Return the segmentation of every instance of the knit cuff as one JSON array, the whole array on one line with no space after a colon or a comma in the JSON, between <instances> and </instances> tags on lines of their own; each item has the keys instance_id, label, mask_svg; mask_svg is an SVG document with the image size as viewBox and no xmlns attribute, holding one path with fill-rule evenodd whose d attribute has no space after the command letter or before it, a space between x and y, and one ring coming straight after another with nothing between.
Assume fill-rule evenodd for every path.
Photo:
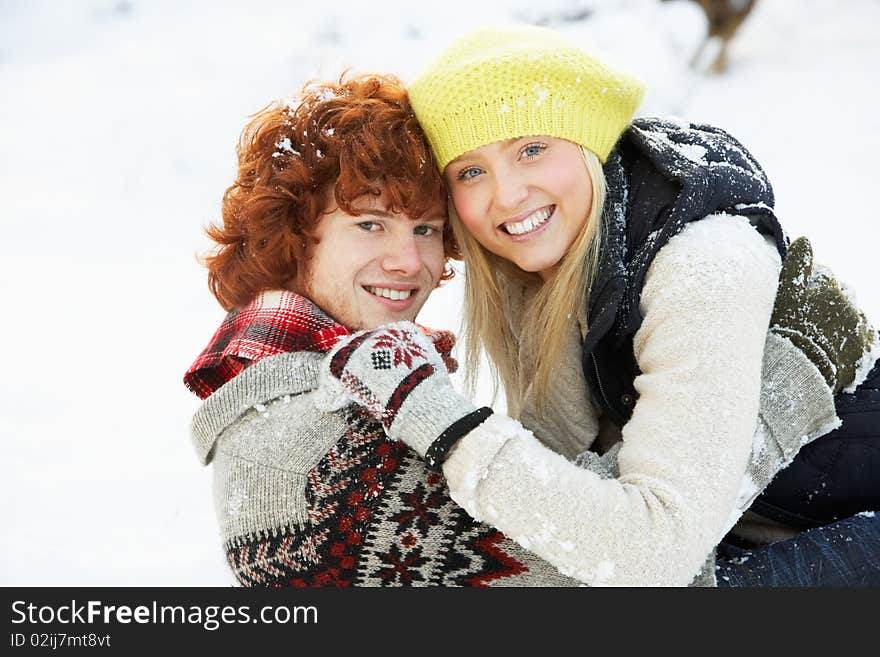
<instances>
[{"instance_id":1,"label":"knit cuff","mask_svg":"<svg viewBox=\"0 0 880 657\"><path fill-rule=\"evenodd\" d=\"M809 336L799 331L775 326L770 330L774 335L788 339L795 347L817 367L829 387L834 386L837 380L837 369L835 365L828 357L826 349L822 348Z\"/></svg>"},{"instance_id":2,"label":"knit cuff","mask_svg":"<svg viewBox=\"0 0 880 657\"><path fill-rule=\"evenodd\" d=\"M430 446L440 435L457 421L475 411L477 406L456 393L443 377L434 376L427 379L418 386L418 394L410 394L399 410L387 433L391 438L403 441L424 458Z\"/></svg>"},{"instance_id":3,"label":"knit cuff","mask_svg":"<svg viewBox=\"0 0 880 657\"><path fill-rule=\"evenodd\" d=\"M833 395L821 372L793 343L773 332L768 332L764 353L759 415L749 462L740 485L735 504L724 528L724 534L735 525L743 513L769 484L779 471L788 465L805 444L839 426L840 421L836 416Z\"/></svg>"},{"instance_id":4,"label":"knit cuff","mask_svg":"<svg viewBox=\"0 0 880 657\"><path fill-rule=\"evenodd\" d=\"M787 462L791 460L803 444L825 433L838 424L832 392L818 368L798 349L787 339L770 332L765 344L760 405L760 416L772 436L779 445Z\"/></svg>"}]
</instances>

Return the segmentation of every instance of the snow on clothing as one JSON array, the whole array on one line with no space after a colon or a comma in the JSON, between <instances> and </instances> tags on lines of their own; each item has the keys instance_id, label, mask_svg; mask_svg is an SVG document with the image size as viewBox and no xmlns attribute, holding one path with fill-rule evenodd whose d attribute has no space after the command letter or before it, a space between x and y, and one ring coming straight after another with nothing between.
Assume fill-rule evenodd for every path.
<instances>
[{"instance_id":1,"label":"snow on clothing","mask_svg":"<svg viewBox=\"0 0 880 657\"><path fill-rule=\"evenodd\" d=\"M338 412L320 412L313 404L322 354L337 338L324 338L348 333L308 300L289 292L266 292L242 311L231 313L186 378L190 387L211 392L192 420L192 437L201 462L213 462L215 505L230 568L244 586L572 586L579 585L490 526L475 521L451 500L443 477L427 469L422 459L402 443L388 439L380 425L353 406ZM252 362L213 391L209 382L217 381L218 370L227 371L220 355L247 335ZM449 333L434 341L443 353L453 346ZM292 352L273 353L276 344L288 345Z\"/></svg>"},{"instance_id":2,"label":"snow on clothing","mask_svg":"<svg viewBox=\"0 0 880 657\"><path fill-rule=\"evenodd\" d=\"M689 225L660 252L649 271L641 302L645 317L633 344L642 372L635 385L641 397L621 435L615 477L602 478L547 450L515 421L495 415L463 439L452 452L444 468L453 498L477 518L491 523L568 574L592 585L686 585L713 556L714 549L758 488L743 477L752 459L760 460L772 447L780 429L799 435L821 433L834 417L831 393L817 369L802 354L770 337L764 344L777 281L778 255L744 219L720 215ZM531 410L522 419L541 441L587 450L597 438L604 419L590 403L576 403L565 409L553 404L546 415L567 414L568 429L559 437L560 423L542 424ZM796 394L812 377L811 389L825 395L808 403L819 407L788 425L781 421L786 411L770 403L763 411L760 431L755 432L761 391L762 356L767 370L783 365L792 376L776 376L778 394ZM552 393L567 389L563 399L590 399L579 368L580 336L575 332Z\"/></svg>"},{"instance_id":3,"label":"snow on clothing","mask_svg":"<svg viewBox=\"0 0 880 657\"><path fill-rule=\"evenodd\" d=\"M488 427L492 422L453 389L434 350L415 324L400 322L353 334L332 349L321 365L321 384L315 404L326 409L341 408L352 401L383 423L388 436L406 443L430 464L430 452L452 435L457 442L468 432L477 433L472 424L483 422ZM802 445L801 439L821 432L833 418L830 388L825 387L824 404L820 395L816 403L802 392L826 381L799 348L769 331L765 347L761 395L761 421L735 504L725 525L729 527L757 494ZM576 460L577 465L588 467L600 477L616 477L616 454L614 448L601 457L586 450ZM528 528L545 538L547 523L557 524L559 519L542 517L543 510L532 516L537 521ZM582 510L575 501L564 509L574 515L561 521L564 526L580 523ZM569 572L572 565L552 551L544 554ZM699 579L697 585L711 584L711 558ZM562 541L564 552L577 552L578 548L567 535ZM562 458L544 448L531 455L537 458ZM532 536L519 534L515 537L526 546L531 546ZM531 434L522 428L523 439L537 446ZM490 499L486 506L490 519L495 517ZM507 417L505 422L516 429L522 427ZM574 553L571 557L575 565L584 559ZM826 418L813 416L816 411L825 411ZM779 423L787 417L796 421Z\"/></svg>"},{"instance_id":4,"label":"snow on clothing","mask_svg":"<svg viewBox=\"0 0 880 657\"><path fill-rule=\"evenodd\" d=\"M320 413L313 404L321 353L347 332L308 300L288 292L266 292L243 309L231 312L186 376L187 385L208 397L193 419L192 437L201 462L213 462L216 509L229 564L238 581L247 586L396 585L478 586L483 585L578 585L495 529L475 521L451 500L443 478L427 469L421 459L403 444L388 439L380 426L352 407L337 413ZM616 465L612 460L587 453L584 464L606 477ZM453 342L444 331L429 334L446 359ZM229 359L239 367L233 377ZM278 351L282 344L293 351Z\"/></svg>"},{"instance_id":5,"label":"snow on clothing","mask_svg":"<svg viewBox=\"0 0 880 657\"><path fill-rule=\"evenodd\" d=\"M815 437L837 426L831 393L817 368L787 342L771 334L764 344L777 286L783 235L771 211L772 193L762 171L741 145L720 130L645 119L634 122L605 166L610 191L603 217L607 235L602 264L590 297L590 329L585 338L574 326L543 424L528 406L522 420L542 441L570 457L594 444L604 422L606 446L622 426L616 477L602 478L545 449L518 422L495 415L459 442L444 467L453 498L475 517L491 523L571 576L591 584L687 585L706 562L739 513L767 482L743 482L743 473L767 456L784 432ZM530 291L511 285L508 315L514 334ZM764 379L786 373L762 391L762 362ZM779 402L799 397L801 406Z\"/></svg>"},{"instance_id":6,"label":"snow on clothing","mask_svg":"<svg viewBox=\"0 0 880 657\"><path fill-rule=\"evenodd\" d=\"M711 126L674 123L656 118L638 118L623 134L604 168L608 190L602 218L605 230L599 270L591 286L588 308L589 328L583 342L583 370L596 399L610 419L620 428L626 423L638 398L632 383L640 370L633 357L633 336L640 327L644 314L639 302L648 270L660 249L687 224L720 211L747 217L761 233L772 237L780 254L785 254L786 239L772 209L774 198L770 184L760 166L742 145L724 131Z\"/></svg>"},{"instance_id":7,"label":"snow on clothing","mask_svg":"<svg viewBox=\"0 0 880 657\"><path fill-rule=\"evenodd\" d=\"M304 344L277 334L278 329L301 331L295 311L288 322L276 322L264 296L259 301L270 314L252 324L232 312L193 371L206 375L207 391L226 380L206 401L193 420L193 437L203 462L214 462L217 511L230 564L240 582L249 585L429 585L494 585L577 584L486 525L475 523L450 501L444 483L402 444L386 439L380 427L353 409L337 413L318 413L313 403L319 352L329 345L306 337L307 351L280 353L279 343L299 348ZM795 348L774 349L772 335L764 355L765 380L773 381L761 399L773 411L773 390L784 398L811 390L817 393L792 405L805 413L788 422L779 422L785 413L763 415L760 436L770 436L785 444L783 430L804 436L834 416L820 394L822 386L804 385L799 377L821 376ZM787 456L771 442L754 444L744 478L736 487L735 503L743 504L754 492L749 480L760 482L776 470L773 459ZM595 471L581 474L609 482L617 475L616 448L601 458L587 450L577 461ZM212 379L211 362L222 370L225 357L237 359L248 353L263 360L245 362L246 369ZM547 547L547 525L532 517L538 540L527 531L516 538L536 552ZM545 555L567 569L575 543L559 540ZM594 583L614 582L615 561L602 561ZM304 322L313 322L324 314L306 302ZM682 502L662 495L653 500L660 523L665 501ZM456 480L454 453L445 470L451 483ZM458 445L460 456L475 445L470 437ZM474 481L458 488L476 499ZM698 582L712 583L711 569L704 569ZM245 334L259 344L241 347ZM577 564L569 569L582 576L588 572ZM487 489L500 483L495 478L486 478ZM499 509L487 506L487 512L495 518ZM634 583L652 583L648 577L638 577ZM725 525L739 516L734 508ZM573 440L589 444L590 436ZM280 302L287 310L298 304ZM580 338L574 328L575 349ZM467 478L467 467L457 470ZM632 494L638 482L629 484ZM584 381L575 368L576 380Z\"/></svg>"},{"instance_id":8,"label":"snow on clothing","mask_svg":"<svg viewBox=\"0 0 880 657\"><path fill-rule=\"evenodd\" d=\"M783 255L787 241L773 211L774 197L769 181L758 163L739 142L719 128L641 117L623 134L605 168L609 191L603 218L607 228L601 267L592 287L589 302L590 327L584 339L581 354L583 371L594 397L613 424L620 428L626 423L639 396L633 381L641 373L634 357L633 338L644 317L639 302L645 275L660 249L688 223L720 211L748 217L757 230L771 239ZM823 484L825 507L821 512L806 499L799 500L784 494L779 483L758 499L754 509L780 522L790 523L797 517L810 516L811 524L793 523L801 529L826 523L879 504L879 492L846 484L870 463L874 470L879 461L848 454L829 435L798 455L786 472L787 489L809 490L810 484ZM880 354L880 345L876 344L863 360L863 370L850 387L863 380ZM859 449L876 452L877 424L874 419L874 442ZM816 461L823 461L827 467L817 473ZM846 394L837 398L848 409ZM813 507L807 514L805 505Z\"/></svg>"}]
</instances>

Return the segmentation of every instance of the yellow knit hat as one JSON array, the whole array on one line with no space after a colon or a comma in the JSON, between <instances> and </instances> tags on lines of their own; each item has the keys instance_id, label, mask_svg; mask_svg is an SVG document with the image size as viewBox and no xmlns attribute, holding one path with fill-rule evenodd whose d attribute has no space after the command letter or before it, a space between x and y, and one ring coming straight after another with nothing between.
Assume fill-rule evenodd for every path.
<instances>
[{"instance_id":1,"label":"yellow knit hat","mask_svg":"<svg viewBox=\"0 0 880 657\"><path fill-rule=\"evenodd\" d=\"M559 33L545 28L524 26L476 31L456 41L408 87L411 104L427 136L441 171L449 162L465 152L499 140L534 135L545 135L565 139L587 147L604 162L622 132L628 125L643 96L644 86L637 79L614 70L564 39Z\"/></svg>"}]
</instances>

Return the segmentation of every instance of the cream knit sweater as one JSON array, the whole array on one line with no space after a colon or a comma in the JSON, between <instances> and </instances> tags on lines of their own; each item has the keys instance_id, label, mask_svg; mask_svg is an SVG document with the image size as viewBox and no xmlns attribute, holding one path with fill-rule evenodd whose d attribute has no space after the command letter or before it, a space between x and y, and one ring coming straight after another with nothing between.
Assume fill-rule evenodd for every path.
<instances>
[{"instance_id":1,"label":"cream knit sweater","mask_svg":"<svg viewBox=\"0 0 880 657\"><path fill-rule=\"evenodd\" d=\"M561 572L592 585L689 585L730 526L759 491L746 474L750 459L753 465L773 451L782 461L792 458L771 444L776 430L816 437L835 420L831 395L815 368L802 357L797 377L780 377L798 390L814 391L822 412L808 417L789 416L760 384L777 361L764 355L774 343L767 333L781 265L777 251L741 217L719 214L690 224L659 251L646 276L640 305L644 320L634 339L634 352L642 374L634 381L639 398L630 421L623 429L616 470L605 477L578 466L568 459L595 442L602 422L583 385L578 349L566 361L578 371L566 376L545 423L527 410L522 417L526 426L534 427L541 441L515 420L496 414L458 443L444 466L453 499L477 519L491 523L530 550L557 566ZM780 418L799 424L795 427L780 425ZM574 350L580 346L574 329ZM581 388L568 384L579 379Z\"/></svg>"}]
</instances>

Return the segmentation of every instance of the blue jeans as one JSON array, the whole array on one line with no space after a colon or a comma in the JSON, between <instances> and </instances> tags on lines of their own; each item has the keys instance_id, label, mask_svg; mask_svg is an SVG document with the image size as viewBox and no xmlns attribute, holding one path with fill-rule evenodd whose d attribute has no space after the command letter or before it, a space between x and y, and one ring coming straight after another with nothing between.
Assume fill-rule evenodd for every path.
<instances>
[{"instance_id":1,"label":"blue jeans","mask_svg":"<svg viewBox=\"0 0 880 657\"><path fill-rule=\"evenodd\" d=\"M750 508L754 512L806 531L790 539L762 546L745 546L728 537L716 550L716 574L719 586L880 586L880 518L871 513L880 509L880 360L863 383L851 394L839 394L834 401L842 426L803 448L791 464L782 470Z\"/></svg>"},{"instance_id":2,"label":"blue jeans","mask_svg":"<svg viewBox=\"0 0 880 657\"><path fill-rule=\"evenodd\" d=\"M787 540L747 549L725 542L719 545L716 552L716 576L719 587L833 587L880 586L880 516L868 511L825 526L809 530Z\"/></svg>"}]
</instances>

